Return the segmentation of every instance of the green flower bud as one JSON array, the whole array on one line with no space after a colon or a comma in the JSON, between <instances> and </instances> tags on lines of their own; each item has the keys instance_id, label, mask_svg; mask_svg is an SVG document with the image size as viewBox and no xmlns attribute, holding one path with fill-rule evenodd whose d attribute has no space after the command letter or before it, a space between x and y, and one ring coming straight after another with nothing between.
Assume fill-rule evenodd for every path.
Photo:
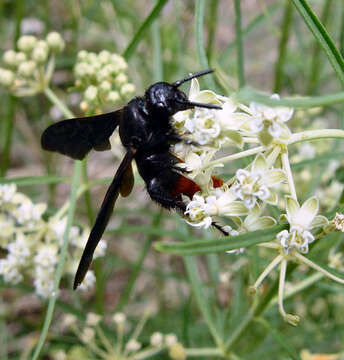
<instances>
[{"instance_id":1,"label":"green flower bud","mask_svg":"<svg viewBox=\"0 0 344 360\"><path fill-rule=\"evenodd\" d=\"M109 81L105 80L101 82L99 86L99 91L105 94L108 94L111 90L111 83Z\"/></svg>"},{"instance_id":2,"label":"green flower bud","mask_svg":"<svg viewBox=\"0 0 344 360\"><path fill-rule=\"evenodd\" d=\"M129 82L121 87L120 92L123 97L128 97L134 94L135 90L135 86Z\"/></svg>"},{"instance_id":3,"label":"green flower bud","mask_svg":"<svg viewBox=\"0 0 344 360\"><path fill-rule=\"evenodd\" d=\"M90 70L91 66L85 62L79 62L81 63L77 63L74 69L75 76L78 78L82 78L88 75L92 70L91 69Z\"/></svg>"},{"instance_id":4,"label":"green flower bud","mask_svg":"<svg viewBox=\"0 0 344 360\"><path fill-rule=\"evenodd\" d=\"M29 60L21 63L18 68L18 74L24 77L31 77L36 67L36 63L34 61L30 60Z\"/></svg>"},{"instance_id":5,"label":"green flower bud","mask_svg":"<svg viewBox=\"0 0 344 360\"><path fill-rule=\"evenodd\" d=\"M29 35L24 35L19 38L17 44L19 50L24 52L26 53L30 53L33 49L35 46L37 42L37 38L35 36Z\"/></svg>"},{"instance_id":6,"label":"green flower bud","mask_svg":"<svg viewBox=\"0 0 344 360\"><path fill-rule=\"evenodd\" d=\"M83 61L87 59L87 55L88 55L87 51L83 50L82 50L78 52L77 57L77 61Z\"/></svg>"},{"instance_id":7,"label":"green flower bud","mask_svg":"<svg viewBox=\"0 0 344 360\"><path fill-rule=\"evenodd\" d=\"M98 93L98 88L92 85L85 90L84 97L85 101L92 103L92 102L96 101Z\"/></svg>"},{"instance_id":8,"label":"green flower bud","mask_svg":"<svg viewBox=\"0 0 344 360\"><path fill-rule=\"evenodd\" d=\"M106 98L106 102L110 103L111 104L117 104L120 100L120 96L118 92L116 91L110 91L107 96Z\"/></svg>"},{"instance_id":9,"label":"green flower bud","mask_svg":"<svg viewBox=\"0 0 344 360\"><path fill-rule=\"evenodd\" d=\"M44 40L39 40L36 45L35 48L42 48L48 52L49 52L49 47L46 41Z\"/></svg>"},{"instance_id":10,"label":"green flower bud","mask_svg":"<svg viewBox=\"0 0 344 360\"><path fill-rule=\"evenodd\" d=\"M86 101L82 101L80 104L80 107L81 111L86 112L89 108L90 107L88 103Z\"/></svg>"},{"instance_id":11,"label":"green flower bud","mask_svg":"<svg viewBox=\"0 0 344 360\"><path fill-rule=\"evenodd\" d=\"M100 52L98 56L98 60L102 63L105 64L109 62L110 60L111 55L109 51L105 50L104 50Z\"/></svg>"},{"instance_id":12,"label":"green flower bud","mask_svg":"<svg viewBox=\"0 0 344 360\"><path fill-rule=\"evenodd\" d=\"M5 87L10 87L13 83L15 79L15 76L13 72L9 70L1 68L0 69L0 85L1 85Z\"/></svg>"},{"instance_id":13,"label":"green flower bud","mask_svg":"<svg viewBox=\"0 0 344 360\"><path fill-rule=\"evenodd\" d=\"M17 52L19 53L16 53L16 57L15 62L16 60L16 65L18 66L22 63L27 60L27 55L26 57L25 53L21 52Z\"/></svg>"},{"instance_id":14,"label":"green flower bud","mask_svg":"<svg viewBox=\"0 0 344 360\"><path fill-rule=\"evenodd\" d=\"M32 59L36 62L40 64L44 63L47 59L48 55L48 51L43 47L35 47L32 53Z\"/></svg>"},{"instance_id":15,"label":"green flower bud","mask_svg":"<svg viewBox=\"0 0 344 360\"><path fill-rule=\"evenodd\" d=\"M11 67L15 67L17 65L16 56L16 52L13 50L7 50L3 55L3 60L5 64Z\"/></svg>"},{"instance_id":16,"label":"green flower bud","mask_svg":"<svg viewBox=\"0 0 344 360\"><path fill-rule=\"evenodd\" d=\"M123 73L121 73L116 76L115 81L116 86L120 87L123 86L123 85L128 83L128 79L126 75Z\"/></svg>"},{"instance_id":17,"label":"green flower bud","mask_svg":"<svg viewBox=\"0 0 344 360\"><path fill-rule=\"evenodd\" d=\"M61 52L64 48L65 47L65 43L63 39L59 33L55 32L51 32L47 35L46 40L48 45L50 49L54 52Z\"/></svg>"},{"instance_id":18,"label":"green flower bud","mask_svg":"<svg viewBox=\"0 0 344 360\"><path fill-rule=\"evenodd\" d=\"M89 52L87 56L87 60L90 64L94 64L92 63L98 62L98 58L96 53L92 52Z\"/></svg>"},{"instance_id":19,"label":"green flower bud","mask_svg":"<svg viewBox=\"0 0 344 360\"><path fill-rule=\"evenodd\" d=\"M182 360L186 359L186 352L184 348L181 343L177 343L170 347L169 351L169 355L171 359L178 360Z\"/></svg>"}]
</instances>

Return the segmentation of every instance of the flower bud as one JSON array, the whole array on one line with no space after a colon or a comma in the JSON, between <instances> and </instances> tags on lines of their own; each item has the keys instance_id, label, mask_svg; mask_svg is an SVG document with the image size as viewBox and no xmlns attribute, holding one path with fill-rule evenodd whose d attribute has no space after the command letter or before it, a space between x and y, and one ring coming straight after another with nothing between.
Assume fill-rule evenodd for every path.
<instances>
[{"instance_id":1,"label":"flower bud","mask_svg":"<svg viewBox=\"0 0 344 360\"><path fill-rule=\"evenodd\" d=\"M88 54L86 50L82 50L78 52L77 57L77 61L85 61L87 58L87 54Z\"/></svg>"},{"instance_id":2,"label":"flower bud","mask_svg":"<svg viewBox=\"0 0 344 360\"><path fill-rule=\"evenodd\" d=\"M124 313L118 312L114 314L112 319L113 319L114 322L118 325L123 325L126 320L126 315Z\"/></svg>"},{"instance_id":3,"label":"flower bud","mask_svg":"<svg viewBox=\"0 0 344 360\"><path fill-rule=\"evenodd\" d=\"M128 78L127 77L124 73L121 73L116 76L115 81L116 86L121 87L128 82Z\"/></svg>"},{"instance_id":4,"label":"flower bud","mask_svg":"<svg viewBox=\"0 0 344 360\"><path fill-rule=\"evenodd\" d=\"M97 99L98 91L97 87L90 85L86 90L84 94L84 97L87 102L93 102Z\"/></svg>"},{"instance_id":5,"label":"flower bud","mask_svg":"<svg viewBox=\"0 0 344 360\"><path fill-rule=\"evenodd\" d=\"M15 77L13 72L12 71L0 68L0 85L4 86L5 87L9 87L13 84Z\"/></svg>"},{"instance_id":6,"label":"flower bud","mask_svg":"<svg viewBox=\"0 0 344 360\"><path fill-rule=\"evenodd\" d=\"M48 51L43 47L35 47L32 53L32 59L36 62L40 64L44 63L47 59L48 55Z\"/></svg>"},{"instance_id":7,"label":"flower bud","mask_svg":"<svg viewBox=\"0 0 344 360\"><path fill-rule=\"evenodd\" d=\"M99 86L99 91L105 94L108 94L111 90L111 83L109 81L105 80L101 82Z\"/></svg>"},{"instance_id":8,"label":"flower bud","mask_svg":"<svg viewBox=\"0 0 344 360\"><path fill-rule=\"evenodd\" d=\"M80 107L81 111L85 112L89 109L89 105L86 101L82 101L80 104Z\"/></svg>"},{"instance_id":9,"label":"flower bud","mask_svg":"<svg viewBox=\"0 0 344 360\"><path fill-rule=\"evenodd\" d=\"M98 56L98 60L102 63L104 64L109 62L110 61L110 57L111 55L109 51L105 50L104 50L100 52Z\"/></svg>"},{"instance_id":10,"label":"flower bud","mask_svg":"<svg viewBox=\"0 0 344 360\"><path fill-rule=\"evenodd\" d=\"M90 71L90 65L84 62L81 62L77 64L74 69L75 76L78 78L80 78L84 77L88 75Z\"/></svg>"},{"instance_id":11,"label":"flower bud","mask_svg":"<svg viewBox=\"0 0 344 360\"><path fill-rule=\"evenodd\" d=\"M170 355L171 359L178 360L182 360L186 359L186 352L184 348L180 343L175 343L169 350L169 357Z\"/></svg>"},{"instance_id":12,"label":"flower bud","mask_svg":"<svg viewBox=\"0 0 344 360\"><path fill-rule=\"evenodd\" d=\"M141 347L142 346L141 343L140 344L137 340L133 339L130 339L132 340L129 340L125 347L127 351L132 351L130 352L138 351Z\"/></svg>"},{"instance_id":13,"label":"flower bud","mask_svg":"<svg viewBox=\"0 0 344 360\"><path fill-rule=\"evenodd\" d=\"M31 77L36 67L36 63L34 61L30 60L29 61L25 61L20 64L18 68L18 74L24 77Z\"/></svg>"},{"instance_id":14,"label":"flower bud","mask_svg":"<svg viewBox=\"0 0 344 360\"><path fill-rule=\"evenodd\" d=\"M37 42L37 38L31 35L24 35L19 38L17 44L19 50L24 52L26 53L30 53L33 49L35 46Z\"/></svg>"},{"instance_id":15,"label":"flower bud","mask_svg":"<svg viewBox=\"0 0 344 360\"><path fill-rule=\"evenodd\" d=\"M163 337L162 333L158 332L155 332L151 335L150 340L150 344L153 346L158 347L162 346L163 341Z\"/></svg>"},{"instance_id":16,"label":"flower bud","mask_svg":"<svg viewBox=\"0 0 344 360\"><path fill-rule=\"evenodd\" d=\"M111 104L117 104L120 100L120 96L118 92L116 91L110 91L107 96L106 101Z\"/></svg>"},{"instance_id":17,"label":"flower bud","mask_svg":"<svg viewBox=\"0 0 344 360\"><path fill-rule=\"evenodd\" d=\"M135 90L135 86L133 84L129 83L126 84L121 87L121 88L120 92L123 97L128 97L134 94Z\"/></svg>"},{"instance_id":18,"label":"flower bud","mask_svg":"<svg viewBox=\"0 0 344 360\"><path fill-rule=\"evenodd\" d=\"M26 61L27 57L25 53L21 52L17 52L19 53L16 53L16 59L15 57L16 66L18 66L25 61Z\"/></svg>"},{"instance_id":19,"label":"flower bud","mask_svg":"<svg viewBox=\"0 0 344 360\"><path fill-rule=\"evenodd\" d=\"M47 35L46 40L48 45L50 49L54 52L61 52L64 48L65 47L65 43L63 39L59 33L55 32L51 32Z\"/></svg>"},{"instance_id":20,"label":"flower bud","mask_svg":"<svg viewBox=\"0 0 344 360\"><path fill-rule=\"evenodd\" d=\"M3 58L3 60L5 64L11 67L15 67L17 65L16 56L16 52L13 50L8 50L4 53Z\"/></svg>"}]
</instances>

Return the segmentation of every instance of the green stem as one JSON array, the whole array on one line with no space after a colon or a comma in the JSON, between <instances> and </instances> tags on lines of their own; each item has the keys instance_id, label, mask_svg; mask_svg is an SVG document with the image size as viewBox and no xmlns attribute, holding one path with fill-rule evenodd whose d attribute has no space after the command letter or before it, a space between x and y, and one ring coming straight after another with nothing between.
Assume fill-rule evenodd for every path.
<instances>
[{"instance_id":1,"label":"green stem","mask_svg":"<svg viewBox=\"0 0 344 360\"><path fill-rule=\"evenodd\" d=\"M158 18L153 22L152 29L153 51L154 68L153 77L154 82L162 81L164 79L163 66L162 48L161 44L160 27L159 19Z\"/></svg>"},{"instance_id":2,"label":"green stem","mask_svg":"<svg viewBox=\"0 0 344 360\"><path fill-rule=\"evenodd\" d=\"M317 41L314 45L313 54L311 57L311 64L309 74L309 79L307 89L307 94L313 94L317 87L321 72L321 67L323 58L320 53L320 46ZM332 0L326 0L323 6L321 17L321 20L324 25L326 25L329 19L330 11Z\"/></svg>"},{"instance_id":3,"label":"green stem","mask_svg":"<svg viewBox=\"0 0 344 360\"><path fill-rule=\"evenodd\" d=\"M309 29L313 34L316 39L327 56L338 78L341 83L342 87L344 86L344 60L342 56L339 52L334 43L334 42L327 32L325 28L321 22L311 8L306 0L292 0L295 6L304 20Z\"/></svg>"},{"instance_id":4,"label":"green stem","mask_svg":"<svg viewBox=\"0 0 344 360\"><path fill-rule=\"evenodd\" d=\"M196 0L195 5L195 35L196 49L199 63L202 69L208 69L209 66L204 46L204 40L203 36L204 22L205 8L206 0ZM214 88L215 86L213 81L211 77L207 76L204 80L208 88Z\"/></svg>"},{"instance_id":5,"label":"green stem","mask_svg":"<svg viewBox=\"0 0 344 360\"><path fill-rule=\"evenodd\" d=\"M322 129L320 130L311 130L303 132L296 133L292 135L291 139L289 140L288 145L306 141L325 138L334 138L343 139L344 137L344 130L338 129Z\"/></svg>"},{"instance_id":6,"label":"green stem","mask_svg":"<svg viewBox=\"0 0 344 360\"><path fill-rule=\"evenodd\" d=\"M63 242L61 248L55 276L53 291L49 300L48 307L40 337L34 352L32 360L38 359L48 333L49 328L51 323L57 298L60 281L63 274L67 253L69 241L69 233L73 220L77 197L77 192L81 174L82 163L79 161L75 162L74 170L68 214L67 223L63 238Z\"/></svg>"},{"instance_id":7,"label":"green stem","mask_svg":"<svg viewBox=\"0 0 344 360\"><path fill-rule=\"evenodd\" d=\"M214 43L215 31L217 23L217 12L219 1L220 0L212 0L210 3L209 20L209 22L208 29L209 27L207 45L207 49L206 53L208 61L211 65L212 61Z\"/></svg>"},{"instance_id":8,"label":"green stem","mask_svg":"<svg viewBox=\"0 0 344 360\"><path fill-rule=\"evenodd\" d=\"M239 88L241 88L245 85L244 66L244 62L243 41L242 31L241 16L241 11L240 0L234 0L235 18L236 43L237 45L237 67L239 84Z\"/></svg>"},{"instance_id":9,"label":"green stem","mask_svg":"<svg viewBox=\"0 0 344 360\"><path fill-rule=\"evenodd\" d=\"M139 257L125 289L116 308L116 312L121 311L128 302L134 288L137 279L142 269L143 263L151 247L151 243L157 238L153 235L147 235L147 236L142 249ZM154 218L152 224L152 228L158 227L162 219L163 214L161 210Z\"/></svg>"},{"instance_id":10,"label":"green stem","mask_svg":"<svg viewBox=\"0 0 344 360\"><path fill-rule=\"evenodd\" d=\"M70 118L74 118L75 116L69 109L56 95L49 87L47 87L44 89L44 93L53 104L57 106L60 111L62 112L65 117Z\"/></svg>"},{"instance_id":11,"label":"green stem","mask_svg":"<svg viewBox=\"0 0 344 360\"><path fill-rule=\"evenodd\" d=\"M157 4L155 6L150 13L143 22L135 34L127 47L123 53L122 56L128 61L129 59L134 53L139 43L142 39L145 33L149 27L153 22L159 15L162 9L166 4L168 0L158 0Z\"/></svg>"},{"instance_id":12,"label":"green stem","mask_svg":"<svg viewBox=\"0 0 344 360\"><path fill-rule=\"evenodd\" d=\"M282 24L282 34L280 39L279 46L278 58L275 66L274 77L274 84L273 88L275 93L280 93L282 88L284 73L284 68L286 57L288 39L289 39L291 24L292 24L293 10L293 4L288 0L285 4L283 19Z\"/></svg>"},{"instance_id":13,"label":"green stem","mask_svg":"<svg viewBox=\"0 0 344 360\"><path fill-rule=\"evenodd\" d=\"M198 275L197 270L197 266L195 258L196 257L186 256L183 259L186 269L191 286L194 295L199 308L207 325L210 332L211 333L216 344L221 350L223 346L223 341L214 321L214 317L211 311L205 295L202 289L202 284Z\"/></svg>"},{"instance_id":14,"label":"green stem","mask_svg":"<svg viewBox=\"0 0 344 360\"><path fill-rule=\"evenodd\" d=\"M223 355L220 349L216 348L188 348L190 349L185 349L185 350L187 357L199 357L197 356L204 357L223 357Z\"/></svg>"}]
</instances>

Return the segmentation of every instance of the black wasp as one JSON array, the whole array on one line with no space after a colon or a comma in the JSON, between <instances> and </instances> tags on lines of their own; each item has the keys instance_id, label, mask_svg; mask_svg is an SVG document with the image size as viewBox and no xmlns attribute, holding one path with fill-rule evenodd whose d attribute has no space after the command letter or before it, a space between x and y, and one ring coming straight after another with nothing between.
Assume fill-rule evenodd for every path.
<instances>
[{"instance_id":1,"label":"black wasp","mask_svg":"<svg viewBox=\"0 0 344 360\"><path fill-rule=\"evenodd\" d=\"M214 109L221 109L218 105L197 103L189 101L185 93L177 88L181 85L195 78L211 73L214 70L205 70L193 74L171 84L164 82L158 82L150 86L146 91L143 97L135 97L123 108L113 112L95 116L65 120L49 126L42 135L41 142L43 150L54 151L78 160L82 160L92 148L98 151L111 149L109 138L118 125L121 142L126 149L126 154L123 159L106 194L90 234L76 273L74 284L74 290L82 282L91 263L94 251L103 234L110 217L119 194L125 197L129 195L134 185L134 180L131 163L134 158L139 172L145 183L150 197L159 204L168 209L175 209L183 213L186 209L186 205L182 200L182 194L187 195L191 198L199 189L198 185L181 174L180 169L175 165L180 161L171 152L171 145L185 140L173 129L169 118L179 111L200 107ZM221 180L213 178L214 186L218 186L222 184ZM226 234L216 223L212 224Z\"/></svg>"}]
</instances>

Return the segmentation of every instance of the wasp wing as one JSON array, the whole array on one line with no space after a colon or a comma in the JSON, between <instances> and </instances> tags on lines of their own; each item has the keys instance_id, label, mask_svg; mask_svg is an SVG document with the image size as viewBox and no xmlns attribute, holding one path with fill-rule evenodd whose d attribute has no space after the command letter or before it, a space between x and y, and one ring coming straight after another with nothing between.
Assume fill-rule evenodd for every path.
<instances>
[{"instance_id":1,"label":"wasp wing","mask_svg":"<svg viewBox=\"0 0 344 360\"><path fill-rule=\"evenodd\" d=\"M116 201L118 197L123 179L128 168L131 167L131 162L136 151L133 149L128 150L119 167L109 188L108 189L93 227L90 234L85 248L82 255L75 277L73 289L76 289L83 280L92 261L94 251L102 236L108 223Z\"/></svg>"},{"instance_id":2,"label":"wasp wing","mask_svg":"<svg viewBox=\"0 0 344 360\"><path fill-rule=\"evenodd\" d=\"M133 188L134 184L134 176L132 166L132 164L130 163L125 171L122 182L120 186L120 195L123 197L128 197L131 192Z\"/></svg>"},{"instance_id":3,"label":"wasp wing","mask_svg":"<svg viewBox=\"0 0 344 360\"><path fill-rule=\"evenodd\" d=\"M109 138L119 124L121 119L122 113L121 109L117 111L89 117L69 119L59 122L48 127L43 133L41 139L42 148L45 150L58 152L71 158L80 160L84 158L89 151L93 148L99 151L106 150L110 148Z\"/></svg>"}]
</instances>

